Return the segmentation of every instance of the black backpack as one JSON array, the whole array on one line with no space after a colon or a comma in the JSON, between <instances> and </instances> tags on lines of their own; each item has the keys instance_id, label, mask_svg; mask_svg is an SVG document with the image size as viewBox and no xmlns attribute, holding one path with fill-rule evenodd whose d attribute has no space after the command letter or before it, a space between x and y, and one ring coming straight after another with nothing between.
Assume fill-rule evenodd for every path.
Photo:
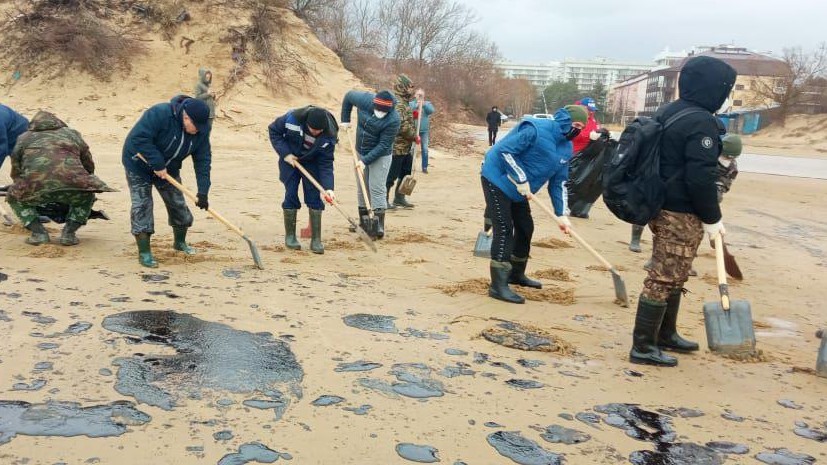
<instances>
[{"instance_id":1,"label":"black backpack","mask_svg":"<svg viewBox=\"0 0 827 465\"><path fill-rule=\"evenodd\" d=\"M678 120L690 114L706 112L698 108L688 108L678 112L662 123L657 118L639 117L626 127L619 138L617 147L609 160L604 167L603 176L603 199L610 211L617 217L625 222L637 225L645 225L659 214L665 199L665 190L668 183L675 179L680 172L665 182L660 177L660 164L661 141L664 131Z\"/></svg>"}]
</instances>

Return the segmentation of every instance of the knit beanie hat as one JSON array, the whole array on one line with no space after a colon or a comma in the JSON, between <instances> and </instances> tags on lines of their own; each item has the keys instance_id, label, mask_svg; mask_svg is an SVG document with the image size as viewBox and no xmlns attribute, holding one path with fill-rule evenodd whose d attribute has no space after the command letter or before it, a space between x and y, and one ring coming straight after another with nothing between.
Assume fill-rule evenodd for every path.
<instances>
[{"instance_id":1,"label":"knit beanie hat","mask_svg":"<svg viewBox=\"0 0 827 465\"><path fill-rule=\"evenodd\" d=\"M206 103L200 100L192 98L188 98L182 103L182 108L196 126L199 132L207 131L209 128L209 119L210 113L209 108Z\"/></svg>"},{"instance_id":2,"label":"knit beanie hat","mask_svg":"<svg viewBox=\"0 0 827 465\"><path fill-rule=\"evenodd\" d=\"M394 107L393 105L394 103L392 94L388 90L383 90L376 94L373 101L375 109L379 111L386 112L391 112Z\"/></svg>"},{"instance_id":3,"label":"knit beanie hat","mask_svg":"<svg viewBox=\"0 0 827 465\"><path fill-rule=\"evenodd\" d=\"M732 134L726 134L722 139L722 146L721 155L730 158L737 158L741 154L742 150L742 141L739 135Z\"/></svg>"},{"instance_id":4,"label":"knit beanie hat","mask_svg":"<svg viewBox=\"0 0 827 465\"><path fill-rule=\"evenodd\" d=\"M318 130L328 130L328 122L327 113L324 109L316 107L312 107L308 112L307 118L306 122L308 127Z\"/></svg>"},{"instance_id":5,"label":"knit beanie hat","mask_svg":"<svg viewBox=\"0 0 827 465\"><path fill-rule=\"evenodd\" d=\"M587 109L583 106L579 105L568 105L563 107L568 111L572 121L572 123L579 122L585 125L588 121L588 113Z\"/></svg>"}]
</instances>

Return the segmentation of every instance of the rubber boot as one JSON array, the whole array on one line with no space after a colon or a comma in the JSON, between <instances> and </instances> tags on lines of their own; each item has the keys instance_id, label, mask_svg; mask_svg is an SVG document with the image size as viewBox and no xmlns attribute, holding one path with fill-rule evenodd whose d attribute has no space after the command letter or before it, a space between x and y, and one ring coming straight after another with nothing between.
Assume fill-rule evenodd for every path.
<instances>
[{"instance_id":1,"label":"rubber boot","mask_svg":"<svg viewBox=\"0 0 827 465\"><path fill-rule=\"evenodd\" d=\"M374 212L377 222L376 226L375 235L376 239L382 239L385 234L385 210L381 209L375 209Z\"/></svg>"},{"instance_id":2,"label":"rubber boot","mask_svg":"<svg viewBox=\"0 0 827 465\"><path fill-rule=\"evenodd\" d=\"M397 209L397 206L395 202L395 198L394 197L394 202L391 202L390 199L389 194L393 185L392 185L388 187L387 186L386 193L387 191L386 198L386 203L387 207L386 210L393 210Z\"/></svg>"},{"instance_id":3,"label":"rubber boot","mask_svg":"<svg viewBox=\"0 0 827 465\"><path fill-rule=\"evenodd\" d=\"M640 244L641 237L644 227L639 225L632 225L632 233L631 240L629 246L629 250L633 252L640 253L642 250Z\"/></svg>"},{"instance_id":4,"label":"rubber boot","mask_svg":"<svg viewBox=\"0 0 827 465\"><path fill-rule=\"evenodd\" d=\"M321 238L321 226L322 210L318 210L310 209L310 223L312 236L310 246L311 251L316 254L324 254L324 247Z\"/></svg>"},{"instance_id":5,"label":"rubber boot","mask_svg":"<svg viewBox=\"0 0 827 465\"><path fill-rule=\"evenodd\" d=\"M77 245L79 241L75 233L82 225L78 223L71 220L68 220L65 224L63 229L61 233L60 240L61 245L66 246L72 246Z\"/></svg>"},{"instance_id":6,"label":"rubber boot","mask_svg":"<svg viewBox=\"0 0 827 465\"><path fill-rule=\"evenodd\" d=\"M681 301L682 289L676 289L669 295L666 305L666 311L660 328L658 340L658 346L663 349L686 353L699 350L699 344L685 339L677 333L676 323Z\"/></svg>"},{"instance_id":7,"label":"rubber boot","mask_svg":"<svg viewBox=\"0 0 827 465\"><path fill-rule=\"evenodd\" d=\"M490 269L491 283L489 289L489 296L493 298L507 302L519 304L523 304L526 300L521 296L512 291L508 285L508 279L512 269L511 263L505 262L499 262L492 260L490 263Z\"/></svg>"},{"instance_id":8,"label":"rubber boot","mask_svg":"<svg viewBox=\"0 0 827 465\"><path fill-rule=\"evenodd\" d=\"M186 241L186 237L188 228L186 227L173 227L174 240L173 245L174 250L180 251L188 255L194 255L198 252L196 250L188 245Z\"/></svg>"},{"instance_id":9,"label":"rubber boot","mask_svg":"<svg viewBox=\"0 0 827 465\"><path fill-rule=\"evenodd\" d=\"M368 226L369 226L368 217L368 212L367 208L363 207L358 207L359 219L359 224L366 233L370 234ZM356 232L356 228L352 225L349 225L349 232Z\"/></svg>"},{"instance_id":10,"label":"rubber boot","mask_svg":"<svg viewBox=\"0 0 827 465\"><path fill-rule=\"evenodd\" d=\"M151 235L147 233L136 234L135 236L138 247L139 255L139 262L142 266L150 268L158 268L158 263L154 258L151 251L150 241Z\"/></svg>"},{"instance_id":11,"label":"rubber boot","mask_svg":"<svg viewBox=\"0 0 827 465\"><path fill-rule=\"evenodd\" d=\"M515 284L520 286L533 288L542 289L542 284L538 281L530 279L524 274L527 266L527 258L519 258L512 255L510 261L512 268L508 279L509 284Z\"/></svg>"},{"instance_id":12,"label":"rubber boot","mask_svg":"<svg viewBox=\"0 0 827 465\"><path fill-rule=\"evenodd\" d=\"M43 225L38 221L36 220L25 227L32 232L31 233L30 237L25 240L26 244L35 245L35 246L51 242L50 241L50 238L48 233Z\"/></svg>"},{"instance_id":13,"label":"rubber boot","mask_svg":"<svg viewBox=\"0 0 827 465\"><path fill-rule=\"evenodd\" d=\"M393 203L396 206L408 209L414 208L415 205L410 203L406 200L406 196L397 192L396 192Z\"/></svg>"},{"instance_id":14,"label":"rubber boot","mask_svg":"<svg viewBox=\"0 0 827 465\"><path fill-rule=\"evenodd\" d=\"M295 250L301 250L301 245L296 236L296 232L297 214L298 210L294 209L283 209L283 213L285 230L285 245L288 249Z\"/></svg>"},{"instance_id":15,"label":"rubber boot","mask_svg":"<svg viewBox=\"0 0 827 465\"><path fill-rule=\"evenodd\" d=\"M666 310L666 303L650 301L641 296L639 300L633 333L633 345L629 357L630 362L638 364L646 364L667 367L675 367L678 362L676 358L662 352L658 345L658 335Z\"/></svg>"}]
</instances>

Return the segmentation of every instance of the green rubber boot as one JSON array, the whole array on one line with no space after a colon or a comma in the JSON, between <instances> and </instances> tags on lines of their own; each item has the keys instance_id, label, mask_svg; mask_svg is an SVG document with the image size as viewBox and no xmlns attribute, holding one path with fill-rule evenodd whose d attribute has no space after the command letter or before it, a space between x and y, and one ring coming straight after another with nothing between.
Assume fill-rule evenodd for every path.
<instances>
[{"instance_id":1,"label":"green rubber boot","mask_svg":"<svg viewBox=\"0 0 827 465\"><path fill-rule=\"evenodd\" d=\"M312 236L310 246L311 251L316 254L324 254L324 247L321 238L321 224L322 210L318 210L310 209L310 223Z\"/></svg>"},{"instance_id":2,"label":"green rubber boot","mask_svg":"<svg viewBox=\"0 0 827 465\"><path fill-rule=\"evenodd\" d=\"M188 228L184 227L173 227L174 241L173 248L186 254L187 255L194 255L198 252L186 243L186 237Z\"/></svg>"},{"instance_id":3,"label":"green rubber boot","mask_svg":"<svg viewBox=\"0 0 827 465\"><path fill-rule=\"evenodd\" d=\"M151 251L150 240L151 235L147 233L136 234L135 236L138 247L139 255L139 262L142 266L150 268L158 268L158 263L154 258Z\"/></svg>"},{"instance_id":4,"label":"green rubber boot","mask_svg":"<svg viewBox=\"0 0 827 465\"><path fill-rule=\"evenodd\" d=\"M296 233L297 214L298 210L294 209L283 209L285 232L285 245L288 249L297 250L301 250L301 243L297 240Z\"/></svg>"},{"instance_id":5,"label":"green rubber boot","mask_svg":"<svg viewBox=\"0 0 827 465\"><path fill-rule=\"evenodd\" d=\"M79 240L75 233L82 225L71 220L68 220L65 224L60 237L60 241L61 245L66 246L73 246L79 244Z\"/></svg>"},{"instance_id":6,"label":"green rubber boot","mask_svg":"<svg viewBox=\"0 0 827 465\"><path fill-rule=\"evenodd\" d=\"M39 221L35 220L25 228L31 231L31 236L24 241L28 244L36 246L50 242L50 238L48 233L43 225Z\"/></svg>"}]
</instances>

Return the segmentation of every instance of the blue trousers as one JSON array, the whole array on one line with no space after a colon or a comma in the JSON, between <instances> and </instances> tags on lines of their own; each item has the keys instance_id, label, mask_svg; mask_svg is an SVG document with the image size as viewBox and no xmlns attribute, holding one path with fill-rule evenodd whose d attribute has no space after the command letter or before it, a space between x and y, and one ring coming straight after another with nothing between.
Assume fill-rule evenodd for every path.
<instances>
[{"instance_id":1,"label":"blue trousers","mask_svg":"<svg viewBox=\"0 0 827 465\"><path fill-rule=\"evenodd\" d=\"M429 136L429 132L420 132L421 144L421 161L422 171L426 170L429 164L428 161L428 152Z\"/></svg>"},{"instance_id":2,"label":"blue trousers","mask_svg":"<svg viewBox=\"0 0 827 465\"><path fill-rule=\"evenodd\" d=\"M294 170L287 179L283 181L285 188L285 197L281 207L284 209L296 210L301 208L301 204L298 194L299 184L301 183L304 195L304 202L310 209L319 210L324 210L324 202L321 200L320 193L313 184L303 178L302 174L298 170ZM318 177L317 173L313 173L308 167L308 169L314 177Z\"/></svg>"}]
</instances>

